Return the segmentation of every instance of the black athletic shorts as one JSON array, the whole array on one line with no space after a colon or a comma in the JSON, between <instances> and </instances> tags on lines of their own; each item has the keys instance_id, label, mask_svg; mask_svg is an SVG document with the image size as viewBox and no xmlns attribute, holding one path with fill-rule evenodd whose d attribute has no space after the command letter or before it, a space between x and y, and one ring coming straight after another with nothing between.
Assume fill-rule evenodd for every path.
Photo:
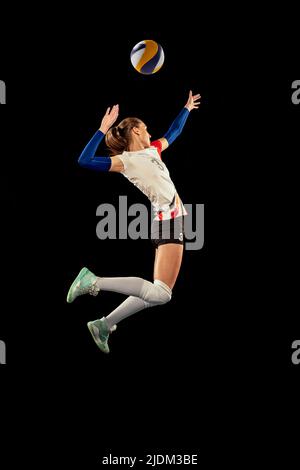
<instances>
[{"instance_id":1,"label":"black athletic shorts","mask_svg":"<svg viewBox=\"0 0 300 470\"><path fill-rule=\"evenodd\" d=\"M156 249L159 246L165 244L173 243L178 244L184 244L184 216L180 216L173 219L159 220L153 220L151 228L151 240Z\"/></svg>"}]
</instances>

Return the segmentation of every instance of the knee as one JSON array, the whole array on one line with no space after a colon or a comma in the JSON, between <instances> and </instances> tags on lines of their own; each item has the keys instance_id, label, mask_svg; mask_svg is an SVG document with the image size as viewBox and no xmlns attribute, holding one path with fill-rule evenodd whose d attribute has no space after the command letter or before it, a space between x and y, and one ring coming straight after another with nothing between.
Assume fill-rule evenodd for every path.
<instances>
[{"instance_id":1,"label":"knee","mask_svg":"<svg viewBox=\"0 0 300 470\"><path fill-rule=\"evenodd\" d=\"M162 291L161 287L160 290L159 295L157 301L157 305L162 305L167 303L171 300L172 296L172 294L165 291Z\"/></svg>"},{"instance_id":2,"label":"knee","mask_svg":"<svg viewBox=\"0 0 300 470\"><path fill-rule=\"evenodd\" d=\"M171 300L172 296L172 291L166 284L161 281L157 280L154 281L154 286L155 286L158 292L158 304L163 304L167 303Z\"/></svg>"},{"instance_id":3,"label":"knee","mask_svg":"<svg viewBox=\"0 0 300 470\"><path fill-rule=\"evenodd\" d=\"M171 300L172 296L172 291L166 284L161 281L157 280L155 280L153 284L151 282L145 300L154 306L155 305L162 305L167 303Z\"/></svg>"}]
</instances>

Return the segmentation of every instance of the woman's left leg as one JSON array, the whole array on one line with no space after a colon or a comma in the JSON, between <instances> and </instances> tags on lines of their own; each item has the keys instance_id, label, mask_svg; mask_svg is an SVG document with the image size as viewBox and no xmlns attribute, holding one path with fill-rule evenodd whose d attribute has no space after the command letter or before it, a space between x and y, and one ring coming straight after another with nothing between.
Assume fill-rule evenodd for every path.
<instances>
[{"instance_id":1,"label":"woman's left leg","mask_svg":"<svg viewBox=\"0 0 300 470\"><path fill-rule=\"evenodd\" d=\"M159 286L163 295L162 296L161 302L152 303L135 296L130 296L112 312L105 318L110 329L117 323L139 311L161 303L162 304L167 302L171 299L172 289L174 286L179 273L183 255L183 245L179 244L170 243L159 246L156 250L154 265L154 285Z\"/></svg>"},{"instance_id":2,"label":"woman's left leg","mask_svg":"<svg viewBox=\"0 0 300 470\"><path fill-rule=\"evenodd\" d=\"M106 317L87 323L90 331L98 347L104 352L109 353L108 339L116 324L128 317L144 309L157 305L166 303L171 300L172 290L167 283L160 278L166 278L170 285L174 285L176 279L179 271L178 262L174 264L175 257L179 260L180 256L174 252L179 250L162 249L159 246L156 250L154 266L154 283L137 278L116 278L104 279L104 286L110 290L122 289L123 294L125 289L132 290L136 289L141 281L149 289L141 289L150 292L142 297L135 295L131 295ZM169 257L171 263L176 270L171 277L167 277L166 268ZM169 267L173 270L173 266ZM141 291L138 288L138 293Z\"/></svg>"},{"instance_id":3,"label":"woman's left leg","mask_svg":"<svg viewBox=\"0 0 300 470\"><path fill-rule=\"evenodd\" d=\"M182 260L183 252L183 245L174 243L161 244L156 251L154 267L154 283L138 278L101 278L104 284L105 290L111 290L131 294L125 301L106 317L87 324L98 347L104 352L109 353L108 341L108 337L114 326L122 320L146 308L165 303L171 300L172 290L178 276ZM140 294L144 291L143 295Z\"/></svg>"}]
</instances>

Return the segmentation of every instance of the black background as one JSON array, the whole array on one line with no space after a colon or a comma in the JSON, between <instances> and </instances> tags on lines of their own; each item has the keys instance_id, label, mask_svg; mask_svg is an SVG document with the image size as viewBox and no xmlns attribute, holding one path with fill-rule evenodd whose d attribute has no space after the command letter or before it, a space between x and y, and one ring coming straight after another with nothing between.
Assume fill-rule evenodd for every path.
<instances>
[{"instance_id":1,"label":"black background","mask_svg":"<svg viewBox=\"0 0 300 470\"><path fill-rule=\"evenodd\" d=\"M244 461L267 462L274 458L290 459L294 450L292 426L296 411L296 378L300 371L291 362L291 344L299 335L299 321L294 301L296 282L288 263L296 264L296 171L300 108L291 103L291 84L297 76L274 38L258 44L238 34L215 37L212 31L204 36L200 28L175 28L170 34L163 27L114 29L109 23L105 29L84 34L80 29L63 33L62 26L38 49L38 33L5 56L0 78L7 83L7 105L0 108L1 132L2 287L1 338L7 345L7 365L0 368L4 431L2 458L8 457L9 467L17 461L33 463L49 462L69 466L79 462L87 468L97 465L105 454L143 456L149 453L199 453L203 467L213 468L215 462L241 465ZM145 121L154 139L161 137L186 101L189 89L202 94L202 107L191 114L181 137L163 155L183 202L205 204L205 242L202 251L186 251L182 268L170 304L143 311L123 322L111 339L111 355L100 354L86 329L86 322L109 313L124 297L104 292L97 298L80 298L72 306L64 302L70 283L83 265L102 276L137 275L151 280L154 254L150 241L113 240L101 241L96 238L96 207L103 202L117 203L119 195L127 195L130 203L146 201L121 175L92 173L77 166L77 157L100 123L106 107L120 103L120 119L133 114ZM164 47L165 65L155 76L143 76L134 71L128 59L133 45L145 38L155 39ZM282 445L286 429L290 429L288 448Z\"/></svg>"}]
</instances>

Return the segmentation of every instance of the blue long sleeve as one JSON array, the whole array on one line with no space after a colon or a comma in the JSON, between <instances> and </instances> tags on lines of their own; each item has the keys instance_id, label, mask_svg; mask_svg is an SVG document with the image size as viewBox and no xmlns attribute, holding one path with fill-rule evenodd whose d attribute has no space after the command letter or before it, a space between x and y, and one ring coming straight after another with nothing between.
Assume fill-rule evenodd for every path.
<instances>
[{"instance_id":1,"label":"blue long sleeve","mask_svg":"<svg viewBox=\"0 0 300 470\"><path fill-rule=\"evenodd\" d=\"M186 122L187 118L189 114L189 111L185 106L173 122L170 127L166 133L163 137L168 141L169 145L173 143L175 139L179 136Z\"/></svg>"},{"instance_id":2,"label":"blue long sleeve","mask_svg":"<svg viewBox=\"0 0 300 470\"><path fill-rule=\"evenodd\" d=\"M111 164L111 157L106 157L94 156L100 143L104 139L104 135L99 129L86 146L82 152L78 160L79 165L83 167L98 171L109 171Z\"/></svg>"}]
</instances>

